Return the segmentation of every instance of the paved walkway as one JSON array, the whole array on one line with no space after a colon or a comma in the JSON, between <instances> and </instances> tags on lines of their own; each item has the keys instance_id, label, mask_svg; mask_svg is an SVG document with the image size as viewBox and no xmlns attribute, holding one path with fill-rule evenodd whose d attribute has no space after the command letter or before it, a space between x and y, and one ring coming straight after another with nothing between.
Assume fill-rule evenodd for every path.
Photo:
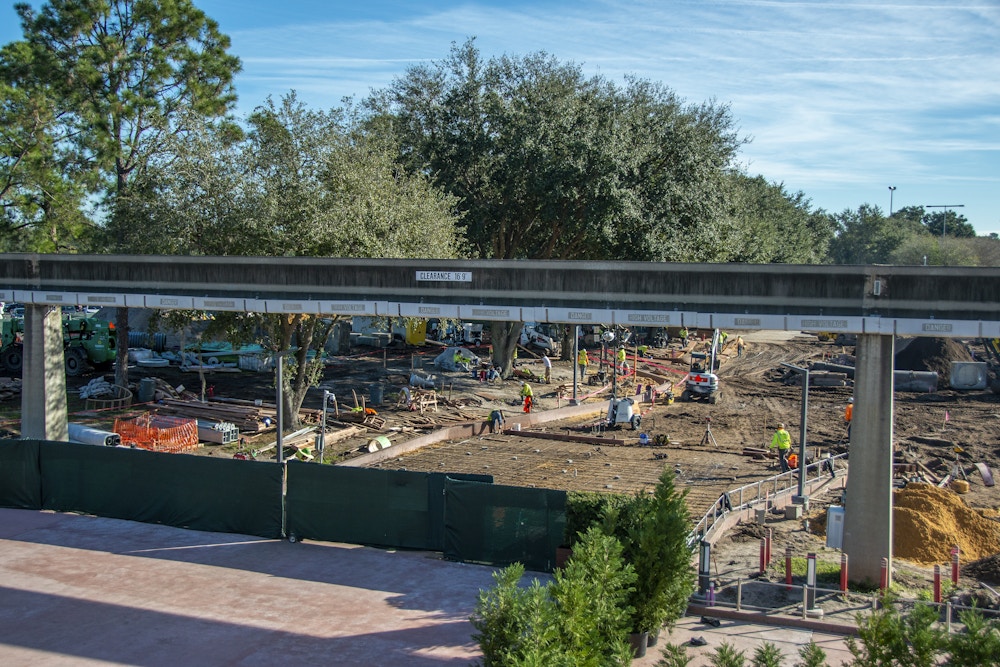
<instances>
[{"instance_id":1,"label":"paved walkway","mask_svg":"<svg viewBox=\"0 0 1000 667\"><path fill-rule=\"evenodd\" d=\"M393 552L335 543L291 543L230 534L209 533L79 515L0 509L0 664L43 666L116 664L171 667L209 665L470 665L479 655L468 619L474 608L477 591L492 584L492 568L442 561L437 553ZM774 628L723 620L720 628L702 625L696 617L683 619L672 635L660 639L676 643L703 635L709 645L688 650L698 664L708 664L704 657L724 639L751 653L762 638L777 642L790 659L800 645L814 638L828 651L829 664L839 664L840 638L821 637L809 631ZM655 665L661 650L655 646L635 665Z\"/></svg>"}]
</instances>

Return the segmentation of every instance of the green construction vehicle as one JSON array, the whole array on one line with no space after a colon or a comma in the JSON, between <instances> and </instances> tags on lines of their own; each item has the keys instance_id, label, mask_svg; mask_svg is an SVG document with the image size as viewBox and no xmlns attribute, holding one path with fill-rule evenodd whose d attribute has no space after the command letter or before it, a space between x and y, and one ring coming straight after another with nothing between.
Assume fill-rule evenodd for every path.
<instances>
[{"instance_id":1,"label":"green construction vehicle","mask_svg":"<svg viewBox=\"0 0 1000 667\"><path fill-rule=\"evenodd\" d=\"M3 317L0 321L0 362L5 370L16 373L21 371L23 363L21 336L23 329L23 319Z\"/></svg>"},{"instance_id":2,"label":"green construction vehicle","mask_svg":"<svg viewBox=\"0 0 1000 667\"><path fill-rule=\"evenodd\" d=\"M99 370L108 370L114 361L116 353L116 343L113 324L94 318L82 316L63 315L63 332L66 375L71 376L78 376L91 366ZM21 338L23 333L23 321L19 319L10 319L4 318L0 330L0 362L6 370L12 373L21 372L23 365L23 347Z\"/></svg>"}]
</instances>

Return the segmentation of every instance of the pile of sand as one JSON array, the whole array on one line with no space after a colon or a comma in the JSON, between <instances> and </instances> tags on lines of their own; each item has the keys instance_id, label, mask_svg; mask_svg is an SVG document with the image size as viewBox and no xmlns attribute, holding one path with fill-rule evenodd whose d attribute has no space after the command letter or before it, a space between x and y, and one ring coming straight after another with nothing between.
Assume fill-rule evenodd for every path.
<instances>
[{"instance_id":1,"label":"pile of sand","mask_svg":"<svg viewBox=\"0 0 1000 667\"><path fill-rule=\"evenodd\" d=\"M966 562L983 558L1000 552L1000 523L986 518L979 512L968 507L955 492L927 484L908 484L905 488L894 492L894 556L923 565L946 564L950 562L950 551L953 545L959 546L962 560Z\"/></svg>"},{"instance_id":2,"label":"pile of sand","mask_svg":"<svg viewBox=\"0 0 1000 667\"><path fill-rule=\"evenodd\" d=\"M947 383L951 370L951 362L956 361L970 361L972 358L967 349L960 343L952 339L932 338L919 337L913 340L895 355L894 366L895 370L924 371L933 371L938 373L940 379Z\"/></svg>"}]
</instances>

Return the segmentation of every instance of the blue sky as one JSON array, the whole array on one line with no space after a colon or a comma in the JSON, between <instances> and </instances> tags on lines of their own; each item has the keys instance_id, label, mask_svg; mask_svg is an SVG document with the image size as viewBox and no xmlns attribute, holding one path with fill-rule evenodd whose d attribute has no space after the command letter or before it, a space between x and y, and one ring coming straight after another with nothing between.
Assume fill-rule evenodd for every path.
<instances>
[{"instance_id":1,"label":"blue sky","mask_svg":"<svg viewBox=\"0 0 1000 667\"><path fill-rule=\"evenodd\" d=\"M813 205L834 213L869 202L888 212L893 185L892 206L963 204L961 211L981 234L1000 231L1000 0L798 1L766 0L471 0L467 1L339 0L194 0L232 39L232 51L244 61L236 81L240 113L248 112L269 95L278 97L293 88L310 107L337 107L344 96L363 97L401 75L409 64L446 58L452 43L474 36L485 56L543 51L616 81L628 74L663 82L691 104L711 100L729 105L742 133L753 140L741 153L747 171L805 193ZM20 33L11 1L0 15L0 41L16 40Z\"/></svg>"}]
</instances>

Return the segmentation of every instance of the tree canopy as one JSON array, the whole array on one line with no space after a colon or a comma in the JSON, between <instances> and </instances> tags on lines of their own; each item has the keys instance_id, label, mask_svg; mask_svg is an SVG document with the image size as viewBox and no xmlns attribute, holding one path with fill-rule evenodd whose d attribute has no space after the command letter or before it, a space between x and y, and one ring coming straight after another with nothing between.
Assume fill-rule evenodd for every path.
<instances>
[{"instance_id":1,"label":"tree canopy","mask_svg":"<svg viewBox=\"0 0 1000 667\"><path fill-rule=\"evenodd\" d=\"M459 198L470 243L477 256L499 258L611 259L669 261L799 261L816 255L811 246L804 249L779 242L788 229L762 227L754 210L767 204L750 200L761 191L750 179L739 179L736 159L742 143L727 106L715 103L687 104L664 85L630 77L620 86L601 77L586 77L578 65L560 62L546 53L498 57L484 61L472 40L454 47L445 61L415 66L367 101L371 126L398 140L401 161L412 171L426 171L442 188ZM806 217L790 216L787 221L799 226L805 239ZM808 204L805 198L782 205L786 211ZM780 186L773 194L786 197ZM748 239L733 246L732 239Z\"/></svg>"},{"instance_id":2,"label":"tree canopy","mask_svg":"<svg viewBox=\"0 0 1000 667\"><path fill-rule=\"evenodd\" d=\"M228 53L229 38L219 31L218 25L188 0L51 0L36 11L27 2L14 5L22 24L25 54L15 84L37 93L44 90L52 100L50 118L59 129L50 128L49 133L67 143L101 180L104 228L108 233L102 244L107 250L129 252L143 246L146 228L118 202L153 157L162 154L167 137L187 131L181 121L195 115L209 117L225 115L236 100L231 80L240 67L239 59ZM120 308L117 319L117 349L116 382L123 386L128 384L128 310Z\"/></svg>"},{"instance_id":3,"label":"tree canopy","mask_svg":"<svg viewBox=\"0 0 1000 667\"><path fill-rule=\"evenodd\" d=\"M402 173L395 161L394 147L379 138L362 132L350 110L316 111L308 108L293 91L277 102L269 100L248 117L245 134L226 123L192 124L192 131L185 138L175 137L169 147L170 159L152 161L130 194L128 209L146 220L164 223L152 245L169 245L174 252L219 255L331 256L384 258L407 257L455 257L461 249L454 198L434 189L425 175ZM334 320L306 314L282 315L242 315L219 318L217 326L232 336L258 339L277 353L294 349L285 395L288 414L295 415L322 368L322 357L310 353L323 348Z\"/></svg>"}]
</instances>

